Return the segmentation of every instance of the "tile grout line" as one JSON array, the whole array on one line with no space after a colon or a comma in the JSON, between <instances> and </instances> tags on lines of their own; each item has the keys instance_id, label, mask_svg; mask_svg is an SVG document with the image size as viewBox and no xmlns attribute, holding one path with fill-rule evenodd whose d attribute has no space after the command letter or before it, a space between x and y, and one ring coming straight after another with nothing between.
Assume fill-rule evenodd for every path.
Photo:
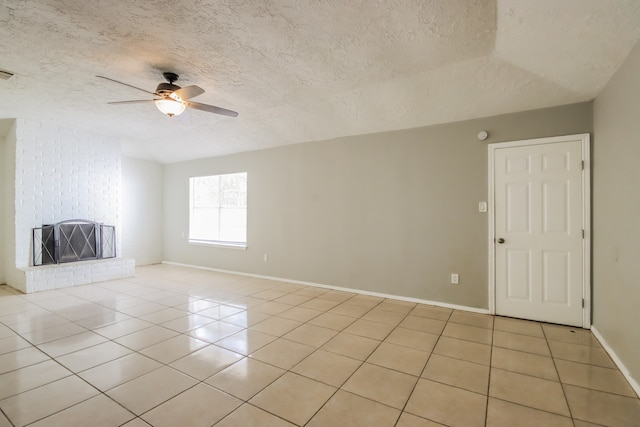
<instances>
[{"instance_id":1,"label":"tile grout line","mask_svg":"<svg viewBox=\"0 0 640 427\"><path fill-rule=\"evenodd\" d=\"M575 426L575 421L566 393L565 387L557 367L556 362L550 347L549 342L546 331L542 324L541 325L542 332L549 351L550 357L554 367L556 374L558 378L558 381L561 387L562 393L569 413L569 417Z\"/></svg>"},{"instance_id":2,"label":"tile grout line","mask_svg":"<svg viewBox=\"0 0 640 427\"><path fill-rule=\"evenodd\" d=\"M493 366L493 355L495 339L495 322L496 316L492 314L492 325L491 342L489 358L489 365L488 378L486 392L485 418L485 427L488 423L489 409L489 404L491 396L490 397L491 383L492 374Z\"/></svg>"},{"instance_id":3,"label":"tile grout line","mask_svg":"<svg viewBox=\"0 0 640 427\"><path fill-rule=\"evenodd\" d=\"M280 419L287 423L291 424L295 426L296 424L291 421L284 418L274 413L250 403L249 400L245 401L241 399L243 403L235 409L224 416L224 417L217 421L210 427L213 427L219 424L224 420L229 417L237 410L241 408L242 406L247 405L269 414Z\"/></svg>"},{"instance_id":4,"label":"tile grout line","mask_svg":"<svg viewBox=\"0 0 640 427\"><path fill-rule=\"evenodd\" d=\"M13 423L13 422L4 411L0 407L0 414L4 416L6 420L10 423L11 427L15 427L15 423Z\"/></svg>"}]
</instances>

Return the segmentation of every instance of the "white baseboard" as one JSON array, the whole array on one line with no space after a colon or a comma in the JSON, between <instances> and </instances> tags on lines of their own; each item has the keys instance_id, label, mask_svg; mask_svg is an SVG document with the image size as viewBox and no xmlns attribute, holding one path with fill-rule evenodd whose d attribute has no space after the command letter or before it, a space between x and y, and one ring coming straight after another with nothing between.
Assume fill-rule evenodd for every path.
<instances>
[{"instance_id":1,"label":"white baseboard","mask_svg":"<svg viewBox=\"0 0 640 427\"><path fill-rule=\"evenodd\" d=\"M598 340L602 346L612 359L618 368L634 390L636 394L640 397L640 384L634 379L629 371L611 347L606 341L594 325L591 326L591 331Z\"/></svg>"},{"instance_id":2,"label":"white baseboard","mask_svg":"<svg viewBox=\"0 0 640 427\"><path fill-rule=\"evenodd\" d=\"M205 270L238 275L283 282L323 288L333 290L392 299L403 301L430 305L482 314L489 314L489 310L472 307L427 300L416 298L395 295L368 291L356 289L316 283L263 275L234 271L194 265L166 261L162 261L162 264Z\"/></svg>"}]
</instances>

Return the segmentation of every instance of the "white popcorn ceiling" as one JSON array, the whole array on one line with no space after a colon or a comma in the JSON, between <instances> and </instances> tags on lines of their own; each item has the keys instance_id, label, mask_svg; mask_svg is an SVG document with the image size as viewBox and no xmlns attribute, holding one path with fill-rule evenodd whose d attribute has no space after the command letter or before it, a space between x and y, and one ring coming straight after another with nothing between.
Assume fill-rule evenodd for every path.
<instances>
[{"instance_id":1,"label":"white popcorn ceiling","mask_svg":"<svg viewBox=\"0 0 640 427\"><path fill-rule=\"evenodd\" d=\"M5 0L0 6L0 68L16 73L9 81L0 80L0 119L17 117L55 122L81 130L88 130L123 143L124 154L167 163L337 137L424 126L591 100L596 97L640 37L640 0L401 0L171 0L106 1L90 0ZM238 119L192 110L172 119L163 115L152 104L108 106L107 101L145 99L144 93L94 77L99 74L153 91L162 80L161 71L180 73L179 85L197 84L207 92L193 100L239 111Z\"/></svg>"}]
</instances>

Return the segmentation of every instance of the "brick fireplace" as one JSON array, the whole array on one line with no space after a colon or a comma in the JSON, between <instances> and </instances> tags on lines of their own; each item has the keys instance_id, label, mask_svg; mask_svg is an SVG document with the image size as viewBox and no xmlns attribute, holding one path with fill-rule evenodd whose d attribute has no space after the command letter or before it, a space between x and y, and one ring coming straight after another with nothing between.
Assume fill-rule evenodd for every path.
<instances>
[{"instance_id":1,"label":"brick fireplace","mask_svg":"<svg viewBox=\"0 0 640 427\"><path fill-rule=\"evenodd\" d=\"M135 260L128 258L97 259L75 263L34 266L33 259L32 229L47 224L55 224L70 218L90 218L97 223L118 225L120 209L121 161L120 145L95 135L82 134L73 130L25 119L17 119L5 142L5 203L7 207L4 228L6 238L5 269L6 283L25 293L133 276L135 269ZM115 245L120 246L120 234L114 233Z\"/></svg>"}]
</instances>

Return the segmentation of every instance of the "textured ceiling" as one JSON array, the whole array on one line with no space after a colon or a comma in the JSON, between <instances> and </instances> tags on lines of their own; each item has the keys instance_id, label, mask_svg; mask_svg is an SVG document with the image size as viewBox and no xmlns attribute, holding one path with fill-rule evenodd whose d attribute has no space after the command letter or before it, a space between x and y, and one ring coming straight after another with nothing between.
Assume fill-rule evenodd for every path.
<instances>
[{"instance_id":1,"label":"textured ceiling","mask_svg":"<svg viewBox=\"0 0 640 427\"><path fill-rule=\"evenodd\" d=\"M16 73L9 81L0 80L0 118L22 117L58 123L102 134L122 143L125 154L165 163L335 137L429 125L590 100L597 95L640 37L640 1L636 0L258 0L146 0L142 1L56 0L5 0L0 5L0 68ZM173 71L181 75L178 85L196 84L208 91L194 100L238 111L238 119L192 110L172 119L163 115L151 104L112 106L105 102L144 98L144 93L94 77L102 75L153 91L162 80L161 71Z\"/></svg>"}]
</instances>

